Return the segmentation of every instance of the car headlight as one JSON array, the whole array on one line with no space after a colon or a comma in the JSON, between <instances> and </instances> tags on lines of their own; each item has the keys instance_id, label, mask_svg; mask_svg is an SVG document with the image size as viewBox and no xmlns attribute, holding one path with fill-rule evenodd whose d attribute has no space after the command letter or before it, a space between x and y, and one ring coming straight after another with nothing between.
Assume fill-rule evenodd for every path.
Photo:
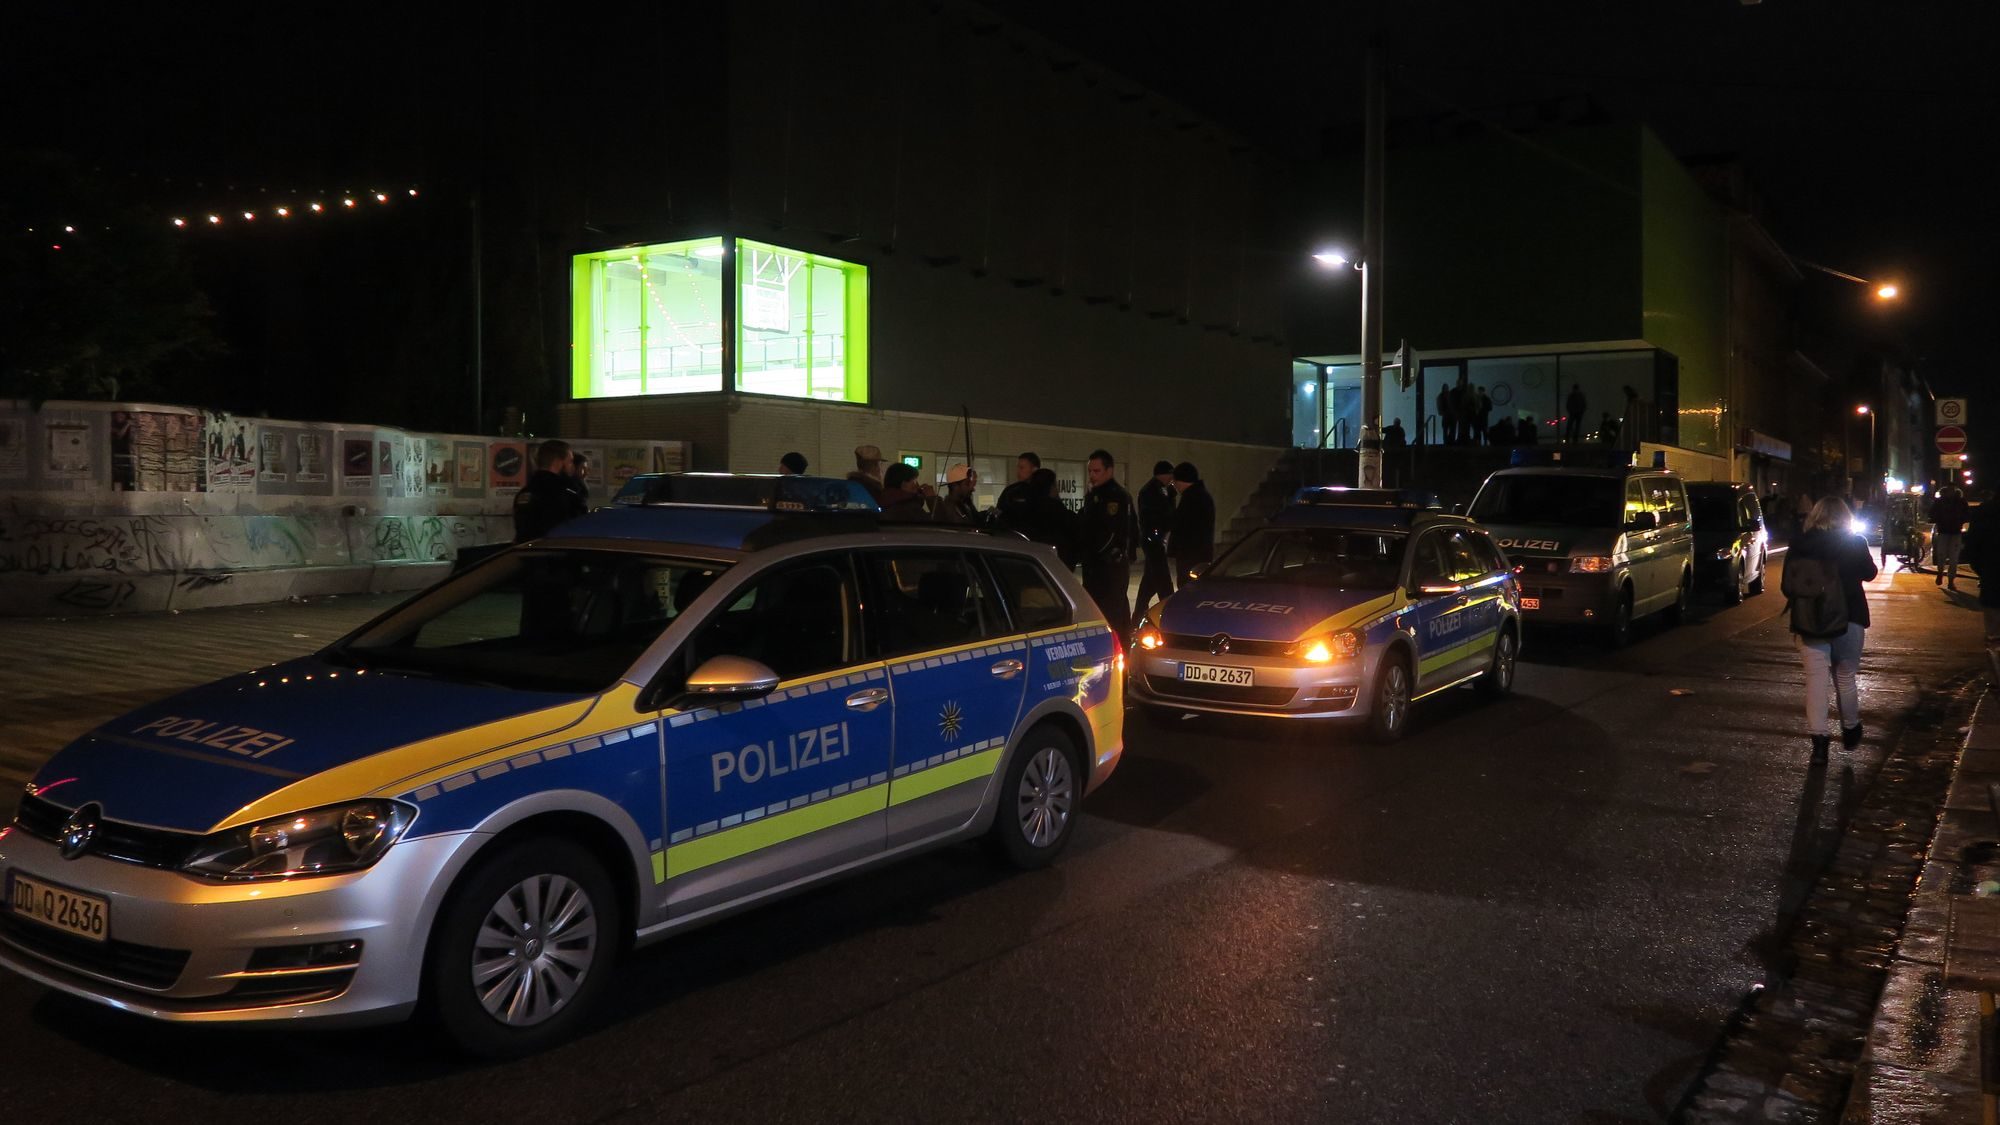
<instances>
[{"instance_id":1,"label":"car headlight","mask_svg":"<svg viewBox=\"0 0 2000 1125\"><path fill-rule=\"evenodd\" d=\"M1137 644L1139 648L1148 651L1154 651L1164 646L1164 640L1158 629L1150 625L1141 627L1137 637Z\"/></svg>"},{"instance_id":2,"label":"car headlight","mask_svg":"<svg viewBox=\"0 0 2000 1125\"><path fill-rule=\"evenodd\" d=\"M1570 570L1574 573L1606 573L1613 569L1614 562L1612 557L1606 556L1575 556L1570 561Z\"/></svg>"},{"instance_id":3,"label":"car headlight","mask_svg":"<svg viewBox=\"0 0 2000 1125\"><path fill-rule=\"evenodd\" d=\"M365 800L302 812L216 833L203 839L182 869L204 878L229 881L256 880L341 873L364 869L374 864L402 836L416 817L416 809L392 800Z\"/></svg>"},{"instance_id":4,"label":"car headlight","mask_svg":"<svg viewBox=\"0 0 2000 1125\"><path fill-rule=\"evenodd\" d=\"M1859 518L1854 518L1851 522L1851 533L1864 536L1870 533L1870 526L1867 521Z\"/></svg>"},{"instance_id":5,"label":"car headlight","mask_svg":"<svg viewBox=\"0 0 2000 1125\"><path fill-rule=\"evenodd\" d=\"M1336 660L1348 660L1358 655L1363 645L1360 634L1350 629L1337 632L1303 639L1291 647L1291 654L1310 663L1327 663Z\"/></svg>"}]
</instances>

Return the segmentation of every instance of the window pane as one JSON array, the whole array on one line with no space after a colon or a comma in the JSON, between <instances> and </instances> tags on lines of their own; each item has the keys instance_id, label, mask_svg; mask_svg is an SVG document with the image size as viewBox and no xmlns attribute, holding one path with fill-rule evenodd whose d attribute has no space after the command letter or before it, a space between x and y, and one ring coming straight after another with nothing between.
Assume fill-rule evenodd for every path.
<instances>
[{"instance_id":1,"label":"window pane","mask_svg":"<svg viewBox=\"0 0 2000 1125\"><path fill-rule=\"evenodd\" d=\"M856 402L866 402L866 268L852 263L747 240L737 240L738 330L737 389L756 393Z\"/></svg>"},{"instance_id":2,"label":"window pane","mask_svg":"<svg viewBox=\"0 0 2000 1125\"><path fill-rule=\"evenodd\" d=\"M682 667L690 671L715 656L730 655L756 660L770 668L784 681L823 673L860 662L855 599L844 559L842 563L820 562L788 568L760 578L707 621L687 644Z\"/></svg>"},{"instance_id":3,"label":"window pane","mask_svg":"<svg viewBox=\"0 0 2000 1125\"><path fill-rule=\"evenodd\" d=\"M722 239L710 238L608 251L576 257L573 273L573 394L576 399L721 390L722 350L721 303Z\"/></svg>"},{"instance_id":4,"label":"window pane","mask_svg":"<svg viewBox=\"0 0 2000 1125\"><path fill-rule=\"evenodd\" d=\"M1027 559L1001 555L988 555L988 560L1012 615L1015 631L1028 632L1068 625L1071 621L1071 608L1049 583L1040 566Z\"/></svg>"},{"instance_id":5,"label":"window pane","mask_svg":"<svg viewBox=\"0 0 2000 1125\"><path fill-rule=\"evenodd\" d=\"M980 575L957 553L876 553L865 557L872 577L882 656L893 656L972 643L998 632L1002 620Z\"/></svg>"},{"instance_id":6,"label":"window pane","mask_svg":"<svg viewBox=\"0 0 2000 1125\"><path fill-rule=\"evenodd\" d=\"M603 551L514 552L470 572L418 600L339 651L342 657L369 668L400 669L441 677L493 682L536 690L599 691L622 675L721 568Z\"/></svg>"}]
</instances>

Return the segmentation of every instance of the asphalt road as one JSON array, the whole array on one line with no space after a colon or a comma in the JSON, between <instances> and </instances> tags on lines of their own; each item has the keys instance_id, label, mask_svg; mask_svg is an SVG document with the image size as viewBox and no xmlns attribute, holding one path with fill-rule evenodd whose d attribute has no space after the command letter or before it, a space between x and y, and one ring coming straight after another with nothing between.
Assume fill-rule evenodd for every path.
<instances>
[{"instance_id":1,"label":"asphalt road","mask_svg":"<svg viewBox=\"0 0 2000 1125\"><path fill-rule=\"evenodd\" d=\"M1745 991L1766 974L1765 956L1918 694L1978 660L1978 613L1911 574L1879 583L1863 678L1869 741L1808 784L1797 665L1771 593L1608 653L1585 641L1531 635L1516 697L1489 705L1460 690L1425 702L1409 741L1385 749L1316 728L1133 717L1124 766L1093 800L1065 859L1046 873L1007 874L970 846L924 857L651 947L624 964L613 1005L590 1034L543 1056L498 1067L455 1061L417 1028L322 1033L159 1027L0 977L0 1103L7 1121L632 1121L1655 1121L1670 1114Z\"/></svg>"}]
</instances>

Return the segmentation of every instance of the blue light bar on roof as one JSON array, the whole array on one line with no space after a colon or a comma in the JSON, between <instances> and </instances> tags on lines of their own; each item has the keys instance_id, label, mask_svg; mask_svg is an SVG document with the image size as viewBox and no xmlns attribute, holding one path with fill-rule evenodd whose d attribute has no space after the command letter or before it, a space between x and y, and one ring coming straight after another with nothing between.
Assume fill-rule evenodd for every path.
<instances>
[{"instance_id":1,"label":"blue light bar on roof","mask_svg":"<svg viewBox=\"0 0 2000 1125\"><path fill-rule=\"evenodd\" d=\"M1293 498L1293 504L1402 508L1440 508L1436 494L1413 489L1367 489L1342 486L1314 486L1299 489Z\"/></svg>"},{"instance_id":2,"label":"blue light bar on roof","mask_svg":"<svg viewBox=\"0 0 2000 1125\"><path fill-rule=\"evenodd\" d=\"M612 501L619 506L669 506L754 509L778 512L879 512L878 505L860 483L846 479L821 477L708 473L637 474L625 483Z\"/></svg>"}]
</instances>

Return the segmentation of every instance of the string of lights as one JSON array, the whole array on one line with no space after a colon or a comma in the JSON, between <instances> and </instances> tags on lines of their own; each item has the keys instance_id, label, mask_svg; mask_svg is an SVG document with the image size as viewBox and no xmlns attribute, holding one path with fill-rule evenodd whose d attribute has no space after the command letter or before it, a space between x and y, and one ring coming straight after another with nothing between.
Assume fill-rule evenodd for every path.
<instances>
[{"instance_id":1,"label":"string of lights","mask_svg":"<svg viewBox=\"0 0 2000 1125\"><path fill-rule=\"evenodd\" d=\"M208 209L195 208L171 216L164 222L177 230L212 229L227 225L252 224L266 218L282 221L364 211L371 206L385 206L399 198L398 194L386 191L373 190L359 193L327 193L302 203L289 203L249 209L222 208ZM28 235L76 235L80 228L76 223L65 222L26 227ZM400 198L419 198L419 189L413 186L405 188ZM60 242L53 242L50 249L59 250L63 248ZM115 229L111 224L100 227L105 233Z\"/></svg>"}]
</instances>

